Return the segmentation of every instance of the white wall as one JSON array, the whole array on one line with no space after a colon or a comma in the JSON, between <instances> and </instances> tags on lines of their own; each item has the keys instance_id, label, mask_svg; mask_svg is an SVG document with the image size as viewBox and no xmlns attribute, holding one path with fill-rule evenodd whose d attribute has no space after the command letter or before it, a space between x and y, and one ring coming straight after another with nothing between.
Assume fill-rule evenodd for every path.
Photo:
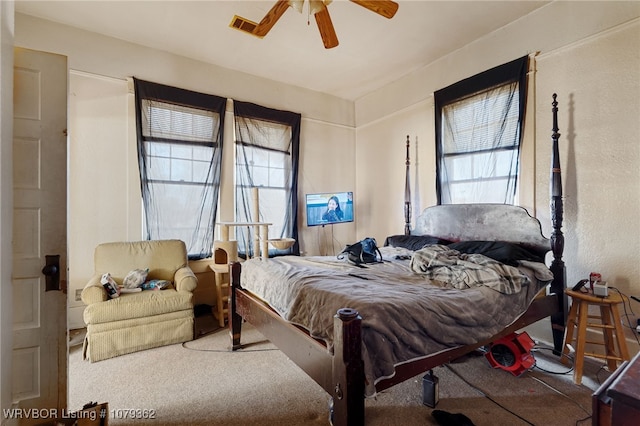
<instances>
[{"instance_id":1,"label":"white wall","mask_svg":"<svg viewBox=\"0 0 640 426\"><path fill-rule=\"evenodd\" d=\"M406 137L410 136L410 171L412 203L417 193L423 206L436 204L434 188L435 176L435 164L433 157L435 132L433 124L433 98L429 98L369 123L358 126L356 152L356 189L359 199L359 212L366 211L366 216L358 212L358 239L368 236L375 237L381 246L386 236L404 233L404 200L406 148ZM416 169L419 174L416 181Z\"/></svg>"},{"instance_id":2,"label":"white wall","mask_svg":"<svg viewBox=\"0 0 640 426\"><path fill-rule=\"evenodd\" d=\"M346 223L330 225L323 227L306 227L306 213L304 209L304 194L315 193L352 191L356 190L355 174L355 143L349 142L356 139L353 127L328 123L308 118L303 118L301 128L301 147L298 182L299 212L298 218L299 224L301 250L303 255L332 255L342 250L346 244L352 243L356 237L356 223ZM354 192L354 209L358 222L362 216L358 212L361 207L361 200L356 192Z\"/></svg>"},{"instance_id":3,"label":"white wall","mask_svg":"<svg viewBox=\"0 0 640 426\"><path fill-rule=\"evenodd\" d=\"M564 255L569 285L588 276L591 271L601 272L604 279L624 293L640 295L640 222L637 215L640 205L640 66L640 2L553 2L528 16L440 60L356 101L357 142L356 149L357 190L361 199L371 200L372 218L359 220L358 237L370 235L380 238L403 231L404 148L403 141L407 134L420 141L421 209L435 203L435 143L433 129L433 92L461 79L533 52L540 52L536 59L537 71L532 75L529 105L535 109L527 125L525 143L534 143L535 147L524 160L536 168L527 182L521 182L526 192L535 194L533 210L542 223L544 234L550 236L549 189L551 145L551 94L557 93L559 102L560 152L564 183L565 218L563 229L566 241ZM541 338L550 342L549 321L545 320L532 330ZM630 349L637 352L637 344L633 343Z\"/></svg>"},{"instance_id":4,"label":"white wall","mask_svg":"<svg viewBox=\"0 0 640 426\"><path fill-rule=\"evenodd\" d=\"M640 20L636 20L541 56L538 61L537 87L540 94L547 94L536 99L537 116L536 125L538 137L537 154L537 205L546 230L550 232L547 207L550 136L550 93L557 92L559 97L560 156L563 174L565 215L564 232L566 240L565 257L571 282L587 276L591 270L600 272L609 283L627 294L640 295L640 223L638 216L640 203Z\"/></svg>"},{"instance_id":5,"label":"white wall","mask_svg":"<svg viewBox=\"0 0 640 426\"><path fill-rule=\"evenodd\" d=\"M133 113L133 95L128 94L127 80L101 76L72 70L69 77L68 117L69 148L68 195L69 210L68 215L69 278L68 303L69 324L71 328L83 328L82 313L84 305L79 298L79 293L94 272L93 249L101 242L142 239L142 208L134 128L128 117Z\"/></svg>"}]
</instances>

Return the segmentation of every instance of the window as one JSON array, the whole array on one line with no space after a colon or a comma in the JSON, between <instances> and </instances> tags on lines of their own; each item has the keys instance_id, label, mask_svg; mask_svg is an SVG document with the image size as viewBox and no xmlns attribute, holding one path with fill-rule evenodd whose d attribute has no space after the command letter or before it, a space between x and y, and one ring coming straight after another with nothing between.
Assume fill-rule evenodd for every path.
<instances>
[{"instance_id":1,"label":"window","mask_svg":"<svg viewBox=\"0 0 640 426\"><path fill-rule=\"evenodd\" d=\"M479 203L496 203L513 204L516 196L520 148L526 97L526 75L529 57L523 57L450 86L435 93L437 177L438 204Z\"/></svg>"},{"instance_id":2,"label":"window","mask_svg":"<svg viewBox=\"0 0 640 426\"><path fill-rule=\"evenodd\" d=\"M185 242L190 258L195 259L209 257L212 252L214 223L219 190L223 126L226 99L134 79L135 87L139 161L144 211L146 238L150 240L169 239L179 239Z\"/></svg>"},{"instance_id":3,"label":"window","mask_svg":"<svg viewBox=\"0 0 640 426\"><path fill-rule=\"evenodd\" d=\"M257 220L273 224L269 228L269 238L292 238L296 240L294 246L286 250L270 249L270 256L282 254L299 254L297 223L297 176L300 126L300 114L271 109L244 102L234 101L235 135L235 154L236 222L253 222ZM236 236L240 252L253 256L253 228L236 227ZM259 203L259 219L254 218L254 204L253 193L255 187L258 191Z\"/></svg>"}]
</instances>

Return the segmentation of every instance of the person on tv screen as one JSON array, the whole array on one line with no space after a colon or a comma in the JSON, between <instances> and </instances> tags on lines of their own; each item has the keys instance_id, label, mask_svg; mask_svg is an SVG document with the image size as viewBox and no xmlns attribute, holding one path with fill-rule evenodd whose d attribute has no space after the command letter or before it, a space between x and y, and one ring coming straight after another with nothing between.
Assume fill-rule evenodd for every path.
<instances>
[{"instance_id":1,"label":"person on tv screen","mask_svg":"<svg viewBox=\"0 0 640 426\"><path fill-rule=\"evenodd\" d=\"M344 215L340 207L339 201L338 197L334 195L330 197L327 203L327 210L323 213L322 218L323 221L332 222L338 222L343 220Z\"/></svg>"}]
</instances>

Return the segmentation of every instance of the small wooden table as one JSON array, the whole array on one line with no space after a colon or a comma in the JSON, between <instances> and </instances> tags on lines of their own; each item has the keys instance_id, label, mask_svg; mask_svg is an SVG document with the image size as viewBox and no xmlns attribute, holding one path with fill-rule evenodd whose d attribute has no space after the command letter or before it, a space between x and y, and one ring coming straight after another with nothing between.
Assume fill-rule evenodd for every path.
<instances>
[{"instance_id":1,"label":"small wooden table","mask_svg":"<svg viewBox=\"0 0 640 426\"><path fill-rule=\"evenodd\" d=\"M572 298L572 302L567 321L564 347L561 359L562 363L568 363L568 357L570 350L570 345L575 342L574 367L574 383L580 384L582 380L582 373L585 355L606 360L609 370L613 372L617 367L617 363L630 360L620 316L617 307L623 301L622 296L616 292L605 297L594 296L593 294L570 290L565 290L566 294ZM602 330L603 342L587 341L587 327L598 328ZM585 347L587 343L605 346L605 354L585 352ZM601 315L588 315L588 310L591 305L599 306ZM589 319L598 319L600 322L589 322ZM577 327L577 334L574 340L574 331Z\"/></svg>"}]
</instances>

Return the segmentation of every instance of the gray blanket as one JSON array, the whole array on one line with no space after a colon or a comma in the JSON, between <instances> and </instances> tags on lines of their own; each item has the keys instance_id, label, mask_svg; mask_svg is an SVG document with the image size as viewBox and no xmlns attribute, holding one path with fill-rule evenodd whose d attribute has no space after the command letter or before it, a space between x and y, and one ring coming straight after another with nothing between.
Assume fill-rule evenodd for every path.
<instances>
[{"instance_id":1,"label":"gray blanket","mask_svg":"<svg viewBox=\"0 0 640 426\"><path fill-rule=\"evenodd\" d=\"M411 266L414 271L434 281L438 281L441 285L459 289L464 289L476 286L485 286L505 294L512 294L520 292L522 285L527 283L528 277L524 275L515 267L504 264L480 254L465 254L441 245L429 245L415 252L411 260Z\"/></svg>"},{"instance_id":2,"label":"gray blanket","mask_svg":"<svg viewBox=\"0 0 640 426\"><path fill-rule=\"evenodd\" d=\"M431 280L424 274L414 273L409 261L395 258L414 254L404 249L383 246L382 251L384 262L370 265L363 269L332 257L305 257L287 256L264 260L254 259L244 262L241 277L242 286L264 300L286 320L306 328L312 336L324 340L332 349L333 329L333 317L338 309L346 307L356 309L363 317L363 357L365 365L366 393L369 397L375 394L375 383L384 378L393 377L395 366L456 346L469 344L492 336L514 321L526 308L536 294L547 282L536 279L535 274L549 282L551 274L543 264L530 264L518 268L522 277L519 291L504 293L484 285L473 285L462 288L450 288L447 283Z\"/></svg>"}]
</instances>

